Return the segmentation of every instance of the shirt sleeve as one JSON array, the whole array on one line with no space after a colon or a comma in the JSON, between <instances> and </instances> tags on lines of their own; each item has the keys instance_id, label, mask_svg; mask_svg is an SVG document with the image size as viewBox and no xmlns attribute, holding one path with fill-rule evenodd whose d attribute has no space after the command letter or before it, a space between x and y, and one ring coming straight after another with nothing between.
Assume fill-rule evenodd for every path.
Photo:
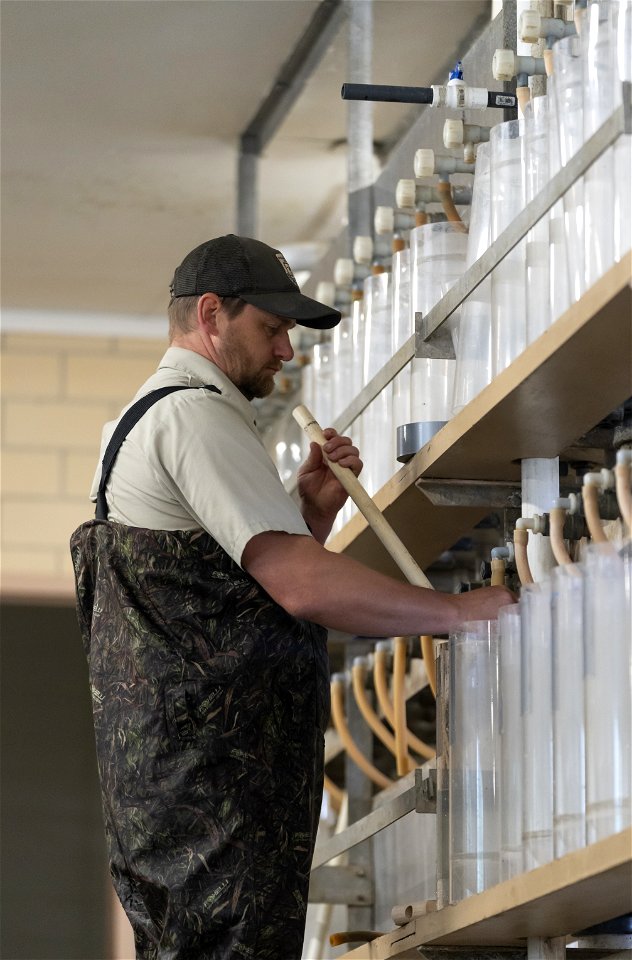
<instances>
[{"instance_id":1,"label":"shirt sleeve","mask_svg":"<svg viewBox=\"0 0 632 960\"><path fill-rule=\"evenodd\" d=\"M252 537L265 531L279 531L303 535L311 535L297 505L284 488L277 471L259 436L235 408L220 395L203 391L184 391L173 398L168 418L152 417L148 422L154 432L147 450L151 464L161 477L163 483L186 510L223 548L240 566L243 549Z\"/></svg>"}]
</instances>

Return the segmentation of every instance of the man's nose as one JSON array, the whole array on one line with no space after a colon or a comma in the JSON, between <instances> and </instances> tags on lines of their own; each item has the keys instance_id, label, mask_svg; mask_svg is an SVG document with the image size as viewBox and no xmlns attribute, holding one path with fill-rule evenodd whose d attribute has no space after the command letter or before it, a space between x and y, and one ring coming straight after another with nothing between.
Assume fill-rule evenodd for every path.
<instances>
[{"instance_id":1,"label":"man's nose","mask_svg":"<svg viewBox=\"0 0 632 960\"><path fill-rule=\"evenodd\" d=\"M284 361L288 361L292 359L294 355L294 351L288 331L284 331L278 339L276 353Z\"/></svg>"}]
</instances>

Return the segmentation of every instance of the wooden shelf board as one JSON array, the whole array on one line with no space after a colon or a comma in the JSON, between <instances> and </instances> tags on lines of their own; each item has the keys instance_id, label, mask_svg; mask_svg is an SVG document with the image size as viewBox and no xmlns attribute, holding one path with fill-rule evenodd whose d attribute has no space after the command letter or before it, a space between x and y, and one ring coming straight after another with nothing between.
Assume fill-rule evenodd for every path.
<instances>
[{"instance_id":1,"label":"wooden shelf board","mask_svg":"<svg viewBox=\"0 0 632 960\"><path fill-rule=\"evenodd\" d=\"M344 955L344 960L382 960L403 957L423 944L481 945L511 945L522 942L529 937L553 937L571 934L608 919L628 913L632 908L632 830L628 829L580 850L575 851L549 864L514 878L457 904L420 918Z\"/></svg>"},{"instance_id":2,"label":"wooden shelf board","mask_svg":"<svg viewBox=\"0 0 632 960\"><path fill-rule=\"evenodd\" d=\"M617 264L470 403L377 492L373 499L423 568L467 532L489 511L478 508L434 507L414 485L421 476L450 479L519 480L521 459L529 457L554 457L632 395L632 253ZM331 549L353 556L376 568L393 574L394 566L361 515L355 517L329 544Z\"/></svg>"}]
</instances>

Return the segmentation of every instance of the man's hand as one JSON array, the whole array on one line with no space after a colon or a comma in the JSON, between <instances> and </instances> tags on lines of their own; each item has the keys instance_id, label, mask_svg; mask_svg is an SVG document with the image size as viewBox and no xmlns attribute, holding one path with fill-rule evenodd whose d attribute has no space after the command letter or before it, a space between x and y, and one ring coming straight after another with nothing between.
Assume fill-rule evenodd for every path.
<instances>
[{"instance_id":1,"label":"man's hand","mask_svg":"<svg viewBox=\"0 0 632 960\"><path fill-rule=\"evenodd\" d=\"M347 493L329 468L323 456L323 448L328 459L351 469L355 476L359 476L363 466L358 450L349 437L339 435L330 427L323 431L327 441L322 449L318 443L312 441L308 457L297 473L297 482L303 516L313 535L319 542L324 543L330 531L337 514L347 499Z\"/></svg>"}]
</instances>

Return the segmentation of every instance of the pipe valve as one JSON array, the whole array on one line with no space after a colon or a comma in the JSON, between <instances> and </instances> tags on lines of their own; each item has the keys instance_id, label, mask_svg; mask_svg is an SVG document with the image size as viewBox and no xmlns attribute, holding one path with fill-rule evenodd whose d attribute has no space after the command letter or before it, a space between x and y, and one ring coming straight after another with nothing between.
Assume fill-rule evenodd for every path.
<instances>
[{"instance_id":1,"label":"pipe valve","mask_svg":"<svg viewBox=\"0 0 632 960\"><path fill-rule=\"evenodd\" d=\"M521 75L531 76L536 75L546 75L545 60L541 58L526 56L519 56L509 49L497 49L494 54L492 65L492 72L495 80L509 81Z\"/></svg>"},{"instance_id":2,"label":"pipe valve","mask_svg":"<svg viewBox=\"0 0 632 960\"><path fill-rule=\"evenodd\" d=\"M436 156L433 149L427 148L421 148L416 151L414 159L414 171L417 178L429 177L435 174L443 175L447 175L455 173L474 173L474 164L459 160L452 157Z\"/></svg>"}]
</instances>

